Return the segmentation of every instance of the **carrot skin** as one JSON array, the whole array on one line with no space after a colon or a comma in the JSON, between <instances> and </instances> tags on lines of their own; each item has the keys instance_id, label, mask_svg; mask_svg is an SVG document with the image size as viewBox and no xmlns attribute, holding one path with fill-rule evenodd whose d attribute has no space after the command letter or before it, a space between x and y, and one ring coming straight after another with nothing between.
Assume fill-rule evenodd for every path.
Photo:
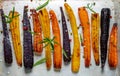
<instances>
[{"instance_id":1,"label":"carrot skin","mask_svg":"<svg viewBox=\"0 0 120 76\"><path fill-rule=\"evenodd\" d=\"M60 31L58 21L56 16L53 10L50 10L49 12L52 24L52 28L53 34L55 38L54 41L58 43L59 44L54 44L54 48L53 57L53 61L55 70L60 70L62 65L62 54L61 41Z\"/></svg>"},{"instance_id":2,"label":"carrot skin","mask_svg":"<svg viewBox=\"0 0 120 76\"><path fill-rule=\"evenodd\" d=\"M61 14L62 24L63 38L63 48L67 56L67 59L64 55L63 53L63 57L65 64L66 64L70 63L71 59L71 53L70 42L68 32L66 21L62 7L60 7Z\"/></svg>"},{"instance_id":3,"label":"carrot skin","mask_svg":"<svg viewBox=\"0 0 120 76\"><path fill-rule=\"evenodd\" d=\"M100 18L98 13L92 13L91 18L91 29L92 43L92 47L94 58L96 65L99 65L100 61L99 60L99 38L100 24Z\"/></svg>"},{"instance_id":4,"label":"carrot skin","mask_svg":"<svg viewBox=\"0 0 120 76\"><path fill-rule=\"evenodd\" d=\"M86 7L80 7L82 8L78 8L78 13L80 21L82 26L83 33L83 37L84 51L85 65L85 67L89 67L90 66L91 56L91 46L90 33L90 26L88 14L85 8Z\"/></svg>"},{"instance_id":5,"label":"carrot skin","mask_svg":"<svg viewBox=\"0 0 120 76\"><path fill-rule=\"evenodd\" d=\"M117 49L118 39L118 28L117 23L114 23L111 31L109 42L109 46L108 59L109 66L112 68L116 68L118 64L118 53Z\"/></svg>"},{"instance_id":6,"label":"carrot skin","mask_svg":"<svg viewBox=\"0 0 120 76\"><path fill-rule=\"evenodd\" d=\"M66 3L65 2L64 6L68 16L70 20L71 27L73 34L73 38L74 42L73 49L72 59L71 68L72 66L71 70L72 68L72 72L76 73L79 72L80 64L80 43L78 33L77 25L75 16L71 7Z\"/></svg>"},{"instance_id":7,"label":"carrot skin","mask_svg":"<svg viewBox=\"0 0 120 76\"><path fill-rule=\"evenodd\" d=\"M101 25L100 23L101 30L100 43L101 59L101 64L102 70L104 68L106 61L107 54L108 44L107 46L108 42L109 33L110 19L110 9L108 8L103 8L101 11Z\"/></svg>"}]
</instances>

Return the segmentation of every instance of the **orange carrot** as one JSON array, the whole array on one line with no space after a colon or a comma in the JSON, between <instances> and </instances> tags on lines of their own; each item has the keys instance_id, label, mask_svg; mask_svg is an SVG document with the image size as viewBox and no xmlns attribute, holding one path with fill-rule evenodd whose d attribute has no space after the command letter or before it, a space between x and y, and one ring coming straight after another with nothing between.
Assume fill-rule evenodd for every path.
<instances>
[{"instance_id":1,"label":"orange carrot","mask_svg":"<svg viewBox=\"0 0 120 76\"><path fill-rule=\"evenodd\" d=\"M43 44L40 44L38 43L42 41L42 30L38 16L38 13L34 10L32 11L33 25L33 29L35 33L34 35L33 48L35 53L39 55L42 53L43 49Z\"/></svg>"},{"instance_id":2,"label":"orange carrot","mask_svg":"<svg viewBox=\"0 0 120 76\"><path fill-rule=\"evenodd\" d=\"M90 26L88 14L85 8L86 7L80 7L82 8L78 8L78 13L79 17L83 30L83 36L84 42L83 40L84 46L84 53L85 63L85 67L89 67L90 66L91 56L91 47L90 42L91 44L90 39Z\"/></svg>"},{"instance_id":3,"label":"orange carrot","mask_svg":"<svg viewBox=\"0 0 120 76\"><path fill-rule=\"evenodd\" d=\"M60 70L62 65L62 54L61 41L60 31L58 21L56 16L53 10L51 10L49 11L52 24L52 28L53 34L55 38L55 40L53 40L59 44L54 44L54 48L53 57L53 61L55 70Z\"/></svg>"},{"instance_id":4,"label":"orange carrot","mask_svg":"<svg viewBox=\"0 0 120 76\"><path fill-rule=\"evenodd\" d=\"M118 36L118 27L116 23L115 23L112 28L109 41L109 46L108 59L109 66L113 68L116 68L118 64L118 55L117 50Z\"/></svg>"}]
</instances>

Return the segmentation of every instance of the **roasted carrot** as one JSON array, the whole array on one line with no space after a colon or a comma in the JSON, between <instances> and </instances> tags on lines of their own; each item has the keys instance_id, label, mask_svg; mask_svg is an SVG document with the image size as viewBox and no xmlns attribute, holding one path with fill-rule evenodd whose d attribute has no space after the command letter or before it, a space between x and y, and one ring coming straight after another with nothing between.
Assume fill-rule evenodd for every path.
<instances>
[{"instance_id":1,"label":"roasted carrot","mask_svg":"<svg viewBox=\"0 0 120 76\"><path fill-rule=\"evenodd\" d=\"M109 41L109 46L108 59L109 66L113 68L116 68L118 64L118 53L117 52L119 51L117 51L118 37L118 28L117 23L115 23L112 28Z\"/></svg>"},{"instance_id":2,"label":"roasted carrot","mask_svg":"<svg viewBox=\"0 0 120 76\"><path fill-rule=\"evenodd\" d=\"M20 21L19 16L14 18L13 17L11 24L10 22L10 27L12 39L13 46L16 58L16 60L19 66L22 66L22 49L20 37ZM14 12L14 16L17 16L19 13L15 11ZM10 18L12 18L13 13L11 10L10 14Z\"/></svg>"},{"instance_id":3,"label":"roasted carrot","mask_svg":"<svg viewBox=\"0 0 120 76\"><path fill-rule=\"evenodd\" d=\"M72 66L72 72L76 73L77 72L79 71L80 65L80 43L78 33L77 25L76 21L75 16L71 7L66 3L65 2L64 6L68 16L70 20L71 27L72 29L74 42L73 49L72 59L72 63L71 68Z\"/></svg>"},{"instance_id":4,"label":"roasted carrot","mask_svg":"<svg viewBox=\"0 0 120 76\"><path fill-rule=\"evenodd\" d=\"M84 51L85 65L85 67L89 67L90 66L91 56L91 47L90 34L90 26L88 14L85 8L86 7L80 7L82 8L78 8L78 13L80 21L82 26L83 33L83 37Z\"/></svg>"},{"instance_id":5,"label":"roasted carrot","mask_svg":"<svg viewBox=\"0 0 120 76\"><path fill-rule=\"evenodd\" d=\"M52 28L53 34L55 38L54 41L58 43L56 44L54 44L54 48L53 57L53 61L55 70L60 70L62 65L62 54L61 41L60 31L58 21L56 16L53 10L50 10L49 12L52 24Z\"/></svg>"},{"instance_id":6,"label":"roasted carrot","mask_svg":"<svg viewBox=\"0 0 120 76\"><path fill-rule=\"evenodd\" d=\"M61 15L62 24L63 38L63 48L67 56L67 57L63 54L64 63L66 64L70 63L71 59L71 53L70 42L68 32L67 24L66 23L66 19L64 15L64 13L62 7L60 7Z\"/></svg>"},{"instance_id":7,"label":"roasted carrot","mask_svg":"<svg viewBox=\"0 0 120 76\"><path fill-rule=\"evenodd\" d=\"M4 55L4 59L6 64L12 64L13 60L12 50L10 41L9 36L9 32L7 26L6 20L4 16L4 12L3 9L0 9L1 17L2 21L3 33L3 37L4 35L3 40L3 45Z\"/></svg>"},{"instance_id":8,"label":"roasted carrot","mask_svg":"<svg viewBox=\"0 0 120 76\"><path fill-rule=\"evenodd\" d=\"M96 65L99 65L100 61L99 60L99 36L100 32L99 34L100 28L100 18L98 13L93 13L91 16L91 29L92 43L92 47L94 58Z\"/></svg>"},{"instance_id":9,"label":"roasted carrot","mask_svg":"<svg viewBox=\"0 0 120 76\"><path fill-rule=\"evenodd\" d=\"M110 21L110 15L111 13L109 8L103 8L101 11L101 25L100 23L101 31L100 40L100 44L101 58L101 64L102 70L104 68L106 61L107 56L108 42L109 33Z\"/></svg>"},{"instance_id":10,"label":"roasted carrot","mask_svg":"<svg viewBox=\"0 0 120 76\"><path fill-rule=\"evenodd\" d=\"M31 32L28 31L31 31L31 27L28 15L28 7L26 6L24 6L23 19L23 52L24 50L23 55L24 53L23 57L24 65L25 69L31 70L33 68L34 58L33 50L32 41L32 36Z\"/></svg>"},{"instance_id":11,"label":"roasted carrot","mask_svg":"<svg viewBox=\"0 0 120 76\"><path fill-rule=\"evenodd\" d=\"M44 9L42 9L39 13L39 19L41 23L43 34L44 38L49 38L50 40L50 22L49 15L45 7ZM51 68L52 61L51 56L51 50L50 45L49 45L45 47L45 52L46 62L46 66L48 70ZM45 45L47 45L46 42Z\"/></svg>"},{"instance_id":12,"label":"roasted carrot","mask_svg":"<svg viewBox=\"0 0 120 76\"><path fill-rule=\"evenodd\" d=\"M38 13L34 10L32 10L32 14L33 24L33 30L35 34L34 33L33 43L33 47L34 51L37 55L41 55L41 54L43 50L43 44L40 44L38 43L42 41L42 27L39 20Z\"/></svg>"}]
</instances>

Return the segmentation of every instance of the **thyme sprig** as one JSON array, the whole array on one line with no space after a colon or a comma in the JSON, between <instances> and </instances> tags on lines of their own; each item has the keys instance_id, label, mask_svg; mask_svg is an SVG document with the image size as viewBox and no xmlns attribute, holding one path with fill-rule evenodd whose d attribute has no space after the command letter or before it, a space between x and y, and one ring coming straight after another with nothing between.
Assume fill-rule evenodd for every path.
<instances>
[{"instance_id":1,"label":"thyme sprig","mask_svg":"<svg viewBox=\"0 0 120 76\"><path fill-rule=\"evenodd\" d=\"M95 6L95 3L90 3L92 4L88 3L86 7L85 5L85 8L89 9L91 12L96 13L93 9L93 6Z\"/></svg>"}]
</instances>

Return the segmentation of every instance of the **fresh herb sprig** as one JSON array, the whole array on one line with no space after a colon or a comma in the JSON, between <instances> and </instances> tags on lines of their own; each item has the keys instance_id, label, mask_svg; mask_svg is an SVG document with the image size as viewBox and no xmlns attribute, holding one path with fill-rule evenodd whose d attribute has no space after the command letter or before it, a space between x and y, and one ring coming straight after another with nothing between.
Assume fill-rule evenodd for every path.
<instances>
[{"instance_id":1,"label":"fresh herb sprig","mask_svg":"<svg viewBox=\"0 0 120 76\"><path fill-rule=\"evenodd\" d=\"M49 2L49 0L47 0L45 3L37 7L36 10L37 11L45 7L45 5L46 7Z\"/></svg>"},{"instance_id":2,"label":"fresh herb sprig","mask_svg":"<svg viewBox=\"0 0 120 76\"><path fill-rule=\"evenodd\" d=\"M39 60L33 65L34 67L46 62L46 58L43 58Z\"/></svg>"},{"instance_id":3,"label":"fresh herb sprig","mask_svg":"<svg viewBox=\"0 0 120 76\"><path fill-rule=\"evenodd\" d=\"M90 4L89 2L86 7L85 5L85 8L89 9L91 12L96 13L93 9L93 6L95 6L95 3Z\"/></svg>"},{"instance_id":4,"label":"fresh herb sprig","mask_svg":"<svg viewBox=\"0 0 120 76\"><path fill-rule=\"evenodd\" d=\"M29 32L33 35L38 34L32 31L28 30L28 32Z\"/></svg>"},{"instance_id":5,"label":"fresh herb sprig","mask_svg":"<svg viewBox=\"0 0 120 76\"><path fill-rule=\"evenodd\" d=\"M62 49L63 55L66 57L64 58L68 58L68 57L64 49Z\"/></svg>"},{"instance_id":6,"label":"fresh herb sprig","mask_svg":"<svg viewBox=\"0 0 120 76\"><path fill-rule=\"evenodd\" d=\"M7 19L6 22L7 23L11 23L13 19L19 16L21 14L19 14L15 16L14 17L15 7L13 7L12 13L12 17L10 17L10 12L8 16L6 15L3 16Z\"/></svg>"},{"instance_id":7,"label":"fresh herb sprig","mask_svg":"<svg viewBox=\"0 0 120 76\"><path fill-rule=\"evenodd\" d=\"M42 48L44 48L49 45L51 46L52 54L54 50L54 44L58 44L59 46L59 43L53 40L56 38L54 37L51 39L47 38L43 39L43 41L39 43L46 43L46 45ZM63 55L67 58L68 58L68 57L64 49L62 48Z\"/></svg>"},{"instance_id":8,"label":"fresh herb sprig","mask_svg":"<svg viewBox=\"0 0 120 76\"><path fill-rule=\"evenodd\" d=\"M81 45L83 45L83 39L81 33L80 36Z\"/></svg>"},{"instance_id":9,"label":"fresh herb sprig","mask_svg":"<svg viewBox=\"0 0 120 76\"><path fill-rule=\"evenodd\" d=\"M53 39L48 38L44 38L43 41L39 42L41 43L45 43L45 46L42 48L44 48L49 45L51 46L51 49L53 53L54 47L54 43L58 43L54 41L55 37L51 38Z\"/></svg>"},{"instance_id":10,"label":"fresh herb sprig","mask_svg":"<svg viewBox=\"0 0 120 76\"><path fill-rule=\"evenodd\" d=\"M56 38L54 36L52 39L48 38L44 38L43 41L40 42L40 44L46 43L44 44L46 45L42 48L48 47L46 46L50 45L52 52L51 50L52 54L54 50L54 44L58 44L59 46L59 43L53 40ZM46 62L46 58L44 58L39 60L33 65L35 66L39 65L45 62ZM63 54L67 59L68 57L65 51L64 50L63 48L62 50ZM32 32L31 34L33 34Z\"/></svg>"}]
</instances>

